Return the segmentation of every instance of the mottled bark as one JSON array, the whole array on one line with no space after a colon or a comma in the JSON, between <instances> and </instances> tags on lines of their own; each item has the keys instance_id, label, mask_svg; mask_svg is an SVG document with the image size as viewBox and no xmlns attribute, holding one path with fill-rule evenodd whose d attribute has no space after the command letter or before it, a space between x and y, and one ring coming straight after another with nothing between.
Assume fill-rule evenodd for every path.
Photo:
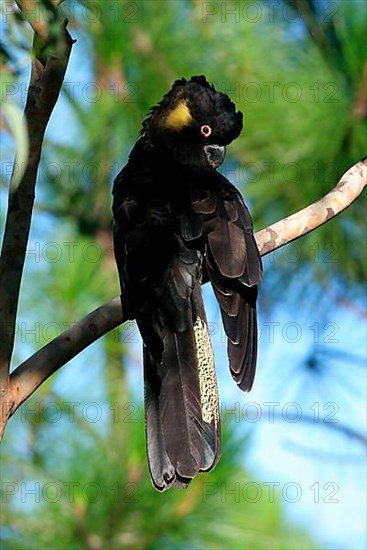
<instances>
[{"instance_id":1,"label":"mottled bark","mask_svg":"<svg viewBox=\"0 0 367 550\"><path fill-rule=\"evenodd\" d=\"M262 256L303 236L319 227L351 205L354 200L360 195L367 183L367 157L356 164L345 173L334 188L321 199L298 212L279 221L256 233L256 241Z\"/></svg>"}]
</instances>

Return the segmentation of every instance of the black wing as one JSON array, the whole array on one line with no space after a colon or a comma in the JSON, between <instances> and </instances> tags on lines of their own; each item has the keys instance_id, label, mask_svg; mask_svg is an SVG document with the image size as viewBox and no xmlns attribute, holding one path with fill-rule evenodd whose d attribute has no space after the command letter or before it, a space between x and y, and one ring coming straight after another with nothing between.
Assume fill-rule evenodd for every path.
<instances>
[{"instance_id":1,"label":"black wing","mask_svg":"<svg viewBox=\"0 0 367 550\"><path fill-rule=\"evenodd\" d=\"M220 306L223 323L228 340L228 352L231 374L241 390L250 391L255 375L257 352L257 321L256 310L257 286L262 276L262 265L260 255L254 238L251 218L248 210L239 192L220 173L210 174L212 185L201 189L193 199L190 214L183 216L181 233L184 239L192 246L196 239L203 241L206 273L211 283ZM201 175L201 181L205 180Z\"/></svg>"}]
</instances>

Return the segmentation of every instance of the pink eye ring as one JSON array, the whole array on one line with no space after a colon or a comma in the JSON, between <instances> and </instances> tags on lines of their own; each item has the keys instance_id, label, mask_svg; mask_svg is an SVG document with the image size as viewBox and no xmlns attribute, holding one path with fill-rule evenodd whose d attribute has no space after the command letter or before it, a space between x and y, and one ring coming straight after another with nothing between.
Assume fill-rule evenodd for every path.
<instances>
[{"instance_id":1,"label":"pink eye ring","mask_svg":"<svg viewBox=\"0 0 367 550\"><path fill-rule=\"evenodd\" d=\"M206 124L201 126L200 131L201 135L207 138L211 135L212 131L212 128L208 125Z\"/></svg>"}]
</instances>

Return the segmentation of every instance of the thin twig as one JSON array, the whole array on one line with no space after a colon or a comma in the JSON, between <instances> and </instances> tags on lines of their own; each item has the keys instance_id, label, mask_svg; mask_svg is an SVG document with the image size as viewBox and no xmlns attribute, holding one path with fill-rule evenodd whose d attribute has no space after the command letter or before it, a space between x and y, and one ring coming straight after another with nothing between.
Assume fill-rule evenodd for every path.
<instances>
[{"instance_id":1,"label":"thin twig","mask_svg":"<svg viewBox=\"0 0 367 550\"><path fill-rule=\"evenodd\" d=\"M336 422L332 422L321 418L316 420L312 415L302 414L300 421L302 423L320 426L330 429L343 435L350 439L353 439L367 448L367 438L365 434L338 421ZM284 421L284 417L280 414L274 413L274 416L280 420ZM305 445L301 448L309 449L312 448ZM331 455L335 457L335 454Z\"/></svg>"},{"instance_id":2,"label":"thin twig","mask_svg":"<svg viewBox=\"0 0 367 550\"><path fill-rule=\"evenodd\" d=\"M62 25L63 47L59 55L49 55L44 61L35 57L32 62L30 81L25 109L25 117L27 122L29 141L29 156L27 166L18 185L9 187L9 201L0 260L0 391L0 401L2 412L8 408L6 404L12 392L9 376L9 368L14 346L15 327L20 288L31 221L34 201L36 180L44 135L50 117L59 95L67 66L73 42L63 22ZM42 40L36 33L33 42ZM18 169L15 165L13 170Z\"/></svg>"}]
</instances>

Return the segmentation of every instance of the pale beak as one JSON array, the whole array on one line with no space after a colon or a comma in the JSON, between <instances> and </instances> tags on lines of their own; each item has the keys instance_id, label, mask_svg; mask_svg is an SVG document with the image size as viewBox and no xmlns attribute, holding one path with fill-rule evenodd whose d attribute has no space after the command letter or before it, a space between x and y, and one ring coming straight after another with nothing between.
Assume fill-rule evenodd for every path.
<instances>
[{"instance_id":1,"label":"pale beak","mask_svg":"<svg viewBox=\"0 0 367 550\"><path fill-rule=\"evenodd\" d=\"M213 145L205 145L203 149L205 153L208 164L211 168L215 169L221 165L224 160L226 151L224 146L220 146L215 144Z\"/></svg>"}]
</instances>

